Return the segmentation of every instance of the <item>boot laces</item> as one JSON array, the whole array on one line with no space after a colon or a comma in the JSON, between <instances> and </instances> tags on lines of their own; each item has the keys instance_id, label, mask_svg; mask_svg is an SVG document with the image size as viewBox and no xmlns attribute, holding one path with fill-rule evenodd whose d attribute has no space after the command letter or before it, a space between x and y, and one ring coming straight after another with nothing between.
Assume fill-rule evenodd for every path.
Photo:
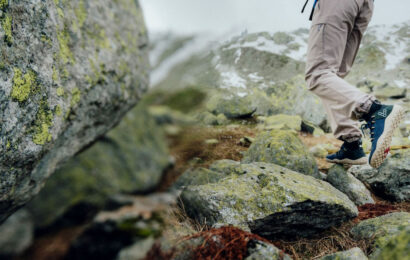
<instances>
[{"instance_id":1,"label":"boot laces","mask_svg":"<svg viewBox=\"0 0 410 260\"><path fill-rule=\"evenodd\" d=\"M364 124L361 126L361 130L364 136L366 136L365 130L368 129L370 130L370 138L373 143L375 133L374 132L376 120L375 122L375 115L372 115L369 121L366 121L366 124Z\"/></svg>"}]
</instances>

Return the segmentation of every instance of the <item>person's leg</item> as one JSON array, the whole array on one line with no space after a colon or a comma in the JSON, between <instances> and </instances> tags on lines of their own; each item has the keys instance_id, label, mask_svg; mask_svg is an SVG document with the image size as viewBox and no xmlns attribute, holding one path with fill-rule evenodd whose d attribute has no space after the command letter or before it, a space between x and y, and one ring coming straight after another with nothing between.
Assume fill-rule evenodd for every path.
<instances>
[{"instance_id":1,"label":"person's leg","mask_svg":"<svg viewBox=\"0 0 410 260\"><path fill-rule=\"evenodd\" d=\"M361 132L356 121L362 114L367 112L374 98L371 96L362 92L339 77L341 69L345 69L347 75L347 66L341 68L343 63L347 65L353 62L358 46L355 41L352 34L354 30L356 20L360 13L363 5L366 0L346 0L342 1L326 0L319 0L314 16L310 33L308 51L306 78L309 89L321 98L329 117L330 124L336 138L348 141L360 140L361 136Z\"/></svg>"}]
</instances>

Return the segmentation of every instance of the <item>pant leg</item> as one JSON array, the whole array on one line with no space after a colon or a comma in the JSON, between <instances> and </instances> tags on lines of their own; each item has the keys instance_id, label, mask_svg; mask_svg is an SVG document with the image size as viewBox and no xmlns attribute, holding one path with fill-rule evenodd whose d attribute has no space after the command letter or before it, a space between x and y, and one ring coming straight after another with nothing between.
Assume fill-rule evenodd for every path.
<instances>
[{"instance_id":1,"label":"pant leg","mask_svg":"<svg viewBox=\"0 0 410 260\"><path fill-rule=\"evenodd\" d=\"M347 140L350 139L357 139L361 137L361 133L357 126L357 117L364 111L361 107L363 103L367 103L374 98L362 92L342 79L338 75L348 46L348 39L352 32L355 25L356 19L359 15L364 2L369 0L319 0L313 19L309 37L308 52L306 71L306 78L309 89L321 98L329 117L330 124L336 138Z\"/></svg>"}]
</instances>

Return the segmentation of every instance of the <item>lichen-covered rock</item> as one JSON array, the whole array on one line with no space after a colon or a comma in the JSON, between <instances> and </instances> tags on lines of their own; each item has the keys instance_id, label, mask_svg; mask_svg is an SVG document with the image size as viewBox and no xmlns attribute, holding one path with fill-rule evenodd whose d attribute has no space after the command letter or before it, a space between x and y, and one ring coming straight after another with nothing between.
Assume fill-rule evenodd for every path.
<instances>
[{"instance_id":1,"label":"lichen-covered rock","mask_svg":"<svg viewBox=\"0 0 410 260\"><path fill-rule=\"evenodd\" d=\"M150 237L136 242L134 244L123 249L117 254L117 260L141 260L146 259L147 254L154 244L155 242L154 238Z\"/></svg>"},{"instance_id":2,"label":"lichen-covered rock","mask_svg":"<svg viewBox=\"0 0 410 260\"><path fill-rule=\"evenodd\" d=\"M183 173L173 185L172 188L177 189L181 189L188 186L196 185L200 185L210 183L214 183L225 177L223 173L215 171L210 170L205 168L196 168L194 169L189 169Z\"/></svg>"},{"instance_id":3,"label":"lichen-covered rock","mask_svg":"<svg viewBox=\"0 0 410 260\"><path fill-rule=\"evenodd\" d=\"M324 158L329 154L336 150L337 152L338 148L337 147L331 144L325 143L327 144L318 144L313 147L309 149L309 151L313 156L321 158Z\"/></svg>"},{"instance_id":4,"label":"lichen-covered rock","mask_svg":"<svg viewBox=\"0 0 410 260\"><path fill-rule=\"evenodd\" d=\"M148 109L150 115L154 117L157 123L162 125L165 124L190 124L194 123L194 119L187 115L179 111L175 110L172 109L166 106L149 106Z\"/></svg>"},{"instance_id":5,"label":"lichen-covered rock","mask_svg":"<svg viewBox=\"0 0 410 260\"><path fill-rule=\"evenodd\" d=\"M410 255L410 228L408 225L406 228L402 228L402 230L391 238L385 245L377 249L371 256L371 260L377 260L400 259L407 259Z\"/></svg>"},{"instance_id":6,"label":"lichen-covered rock","mask_svg":"<svg viewBox=\"0 0 410 260\"><path fill-rule=\"evenodd\" d=\"M33 241L34 227L31 217L27 210L21 209L15 213L3 223L0 227L0 259L7 259L12 256L15 256L21 253L29 247Z\"/></svg>"},{"instance_id":7,"label":"lichen-covered rock","mask_svg":"<svg viewBox=\"0 0 410 260\"><path fill-rule=\"evenodd\" d=\"M334 165L329 169L326 180L330 183L336 188L347 195L355 204L359 206L365 204L371 203L371 204L375 203L370 193L363 183L358 180L352 175L346 171L344 167L340 165Z\"/></svg>"},{"instance_id":8,"label":"lichen-covered rock","mask_svg":"<svg viewBox=\"0 0 410 260\"><path fill-rule=\"evenodd\" d=\"M321 258L318 260L368 260L367 256L365 255L361 249L356 247L356 248L351 249L346 251L334 253L335 254L328 255Z\"/></svg>"},{"instance_id":9,"label":"lichen-covered rock","mask_svg":"<svg viewBox=\"0 0 410 260\"><path fill-rule=\"evenodd\" d=\"M374 169L368 166L354 166L349 169L349 172L364 183L370 186L375 194L384 198L394 201L410 201L410 165L409 163L410 149L395 152L395 154L387 158L379 169Z\"/></svg>"},{"instance_id":10,"label":"lichen-covered rock","mask_svg":"<svg viewBox=\"0 0 410 260\"><path fill-rule=\"evenodd\" d=\"M316 161L298 137L297 134L291 131L281 130L274 130L270 131L264 132L257 136L257 137L248 150L244 153L243 163L258 162L273 163L313 177L320 178Z\"/></svg>"},{"instance_id":11,"label":"lichen-covered rock","mask_svg":"<svg viewBox=\"0 0 410 260\"><path fill-rule=\"evenodd\" d=\"M256 240L251 240L248 244L248 253L250 255L246 257L245 260L291 260L291 257L289 255L285 254L279 249L272 245L262 241Z\"/></svg>"},{"instance_id":12,"label":"lichen-covered rock","mask_svg":"<svg viewBox=\"0 0 410 260\"><path fill-rule=\"evenodd\" d=\"M1 1L0 34L1 39L0 93L0 222L39 192L46 179L52 174L62 161L66 160L117 124L123 115L135 105L148 87L149 64L147 54L147 35L140 6L136 0L121 0L117 1L103 0L79 0L9 1Z\"/></svg>"},{"instance_id":13,"label":"lichen-covered rock","mask_svg":"<svg viewBox=\"0 0 410 260\"><path fill-rule=\"evenodd\" d=\"M377 248L375 249L384 247L392 238L400 232L402 228L408 228L410 225L410 213L404 212L400 212L396 213L393 213L379 217L374 218L366 220L361 222L352 229L351 232L357 239L368 239L366 240L374 239L375 242L374 245Z\"/></svg>"},{"instance_id":14,"label":"lichen-covered rock","mask_svg":"<svg viewBox=\"0 0 410 260\"><path fill-rule=\"evenodd\" d=\"M224 114L228 118L242 118L251 117L256 110L255 106L252 106L250 98L246 96L242 97L235 95L227 95L222 93L219 95L213 95L207 103L207 108L209 112L216 114Z\"/></svg>"},{"instance_id":15,"label":"lichen-covered rock","mask_svg":"<svg viewBox=\"0 0 410 260\"><path fill-rule=\"evenodd\" d=\"M290 130L301 131L302 119L300 116L293 116L280 114L278 115L270 116L266 118L264 122L265 124L265 129L268 130L274 130L272 129L280 130L278 129L286 130Z\"/></svg>"},{"instance_id":16,"label":"lichen-covered rock","mask_svg":"<svg viewBox=\"0 0 410 260\"><path fill-rule=\"evenodd\" d=\"M188 215L202 223L215 226L226 225L234 225L267 237L283 237L308 236L357 216L358 212L356 206L342 193L327 183L273 164L261 163L230 165L224 170L233 169L231 174L215 183L196 186L189 186L181 193L181 200Z\"/></svg>"},{"instance_id":17,"label":"lichen-covered rock","mask_svg":"<svg viewBox=\"0 0 410 260\"><path fill-rule=\"evenodd\" d=\"M85 204L97 207L102 207L109 196L119 193L147 192L155 188L161 180L164 170L171 164L164 134L162 130L147 112L144 106L139 105L126 115L118 126L109 132L104 138L82 153L73 158L53 175L49 179L40 193L27 205L33 215L36 226L43 227L51 224L73 207L79 204Z\"/></svg>"}]
</instances>

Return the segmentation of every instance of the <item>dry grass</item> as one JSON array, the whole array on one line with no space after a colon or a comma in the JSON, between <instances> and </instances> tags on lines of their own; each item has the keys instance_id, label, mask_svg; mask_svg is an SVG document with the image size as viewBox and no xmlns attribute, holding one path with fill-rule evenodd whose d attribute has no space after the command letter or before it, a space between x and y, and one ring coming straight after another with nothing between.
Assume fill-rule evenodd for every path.
<instances>
[{"instance_id":1,"label":"dry grass","mask_svg":"<svg viewBox=\"0 0 410 260\"><path fill-rule=\"evenodd\" d=\"M213 161L224 159L229 159L239 161L242 159L242 152L246 151L248 148L240 144L240 139L245 136L254 137L257 133L258 130L248 126L239 125L235 127L204 127L198 126L186 127L179 136L169 137L170 141L170 151L175 160L175 167L164 174L159 190L165 190L187 169L192 166L199 167L208 167ZM206 144L206 140L209 140L214 139L218 140L218 143L214 144Z\"/></svg>"}]
</instances>

